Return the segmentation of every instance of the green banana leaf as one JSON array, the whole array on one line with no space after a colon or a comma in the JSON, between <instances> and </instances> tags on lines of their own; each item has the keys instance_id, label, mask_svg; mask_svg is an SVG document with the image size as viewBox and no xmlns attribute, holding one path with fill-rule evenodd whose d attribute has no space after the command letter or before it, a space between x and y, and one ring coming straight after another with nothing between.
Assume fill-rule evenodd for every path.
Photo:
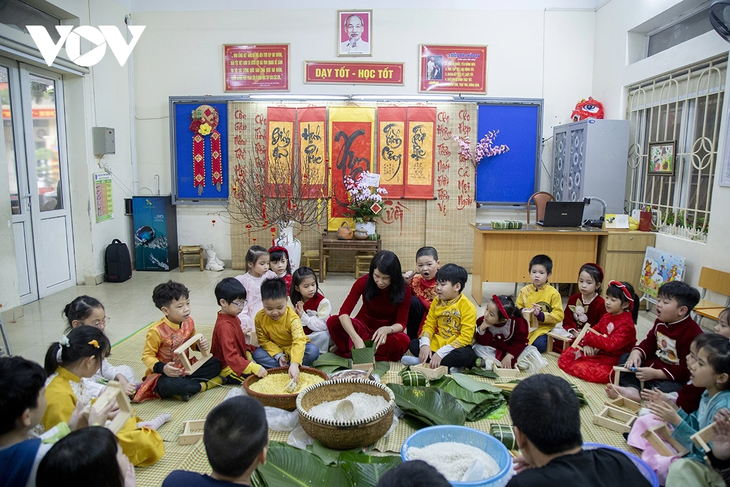
<instances>
[{"instance_id":1,"label":"green banana leaf","mask_svg":"<svg viewBox=\"0 0 730 487\"><path fill-rule=\"evenodd\" d=\"M580 407L588 405L588 402L584 395L574 383L569 383L579 401ZM507 390L502 390L501 392L506 399L510 399L509 398L511 391ZM513 383L515 384L519 383L522 379L517 379L507 382L511 384Z\"/></svg>"},{"instance_id":2,"label":"green banana leaf","mask_svg":"<svg viewBox=\"0 0 730 487\"><path fill-rule=\"evenodd\" d=\"M386 385L394 392L396 403L403 412L415 416L430 425L464 425L466 414L454 397L442 390L434 387L409 387L398 384L390 383Z\"/></svg>"},{"instance_id":3,"label":"green banana leaf","mask_svg":"<svg viewBox=\"0 0 730 487\"><path fill-rule=\"evenodd\" d=\"M357 349L353 347L351 350L352 362L355 364L368 364L374 362L375 351L374 342L371 340L365 342L365 348Z\"/></svg>"},{"instance_id":4,"label":"green banana leaf","mask_svg":"<svg viewBox=\"0 0 730 487\"><path fill-rule=\"evenodd\" d=\"M494 372L490 370L486 370L478 367L474 367L469 369L465 369L462 374L471 375L476 375L494 379L497 379L499 376Z\"/></svg>"},{"instance_id":5,"label":"green banana leaf","mask_svg":"<svg viewBox=\"0 0 730 487\"><path fill-rule=\"evenodd\" d=\"M334 365L322 365L315 367L315 368L329 375L333 374L333 373L338 370L342 368L341 367Z\"/></svg>"},{"instance_id":6,"label":"green banana leaf","mask_svg":"<svg viewBox=\"0 0 730 487\"><path fill-rule=\"evenodd\" d=\"M376 487L385 472L398 465L402 462L401 457L392 455L384 456L374 456L360 453L346 452L342 452L339 457L340 465L352 481L353 485L357 487Z\"/></svg>"},{"instance_id":7,"label":"green banana leaf","mask_svg":"<svg viewBox=\"0 0 730 487\"><path fill-rule=\"evenodd\" d=\"M267 487L310 487L314 485L327 485L347 487L354 487L343 469L338 466L334 467L326 466L319 457L307 451L301 450L279 442L270 442L267 457L267 464L258 466L257 471Z\"/></svg>"},{"instance_id":8,"label":"green banana leaf","mask_svg":"<svg viewBox=\"0 0 730 487\"><path fill-rule=\"evenodd\" d=\"M254 470L251 475L250 481L251 485L251 487L267 487L266 483L261 475L258 471L259 470Z\"/></svg>"},{"instance_id":9,"label":"green banana leaf","mask_svg":"<svg viewBox=\"0 0 730 487\"><path fill-rule=\"evenodd\" d=\"M315 439L311 447L311 452L315 455L319 457L325 464L330 465L339 463L340 454L345 453L341 450L337 450L329 448L323 445L320 441ZM358 448L350 450L346 450L346 452L358 452L362 450L362 448Z\"/></svg>"},{"instance_id":10,"label":"green banana leaf","mask_svg":"<svg viewBox=\"0 0 730 487\"><path fill-rule=\"evenodd\" d=\"M479 404L488 401L503 400L500 394L494 394L482 391L474 391L474 392L463 387L451 377L445 376L437 380L432 380L430 383L431 386L436 387L443 390L456 398L456 399L474 404Z\"/></svg>"},{"instance_id":11,"label":"green banana leaf","mask_svg":"<svg viewBox=\"0 0 730 487\"><path fill-rule=\"evenodd\" d=\"M390 366L389 362L385 361L377 361L373 373L378 375L379 377L383 378L386 373L390 370Z\"/></svg>"},{"instance_id":12,"label":"green banana leaf","mask_svg":"<svg viewBox=\"0 0 730 487\"><path fill-rule=\"evenodd\" d=\"M328 352L322 353L319 357L313 364L314 367L319 369L320 366L337 366L343 368L349 368L349 360L343 357L341 357L333 353Z\"/></svg>"},{"instance_id":13,"label":"green banana leaf","mask_svg":"<svg viewBox=\"0 0 730 487\"><path fill-rule=\"evenodd\" d=\"M471 378L464 374L459 373L455 373L450 376L461 386L466 389L474 392L479 391L484 391L496 394L501 392L501 390L489 384L482 382L476 380Z\"/></svg>"},{"instance_id":14,"label":"green banana leaf","mask_svg":"<svg viewBox=\"0 0 730 487\"><path fill-rule=\"evenodd\" d=\"M482 419L497 420L502 419L506 415L508 411L508 404L505 402L495 410L487 414L487 416Z\"/></svg>"}]
</instances>

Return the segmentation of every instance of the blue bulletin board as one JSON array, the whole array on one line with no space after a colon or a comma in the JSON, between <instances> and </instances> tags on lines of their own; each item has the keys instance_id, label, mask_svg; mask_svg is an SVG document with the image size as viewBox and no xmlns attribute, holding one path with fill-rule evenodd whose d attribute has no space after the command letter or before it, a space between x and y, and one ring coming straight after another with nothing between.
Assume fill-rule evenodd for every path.
<instances>
[{"instance_id":1,"label":"blue bulletin board","mask_svg":"<svg viewBox=\"0 0 730 487\"><path fill-rule=\"evenodd\" d=\"M477 170L476 185L476 201L481 204L525 204L529 198L539 187L542 133L542 99L537 99L514 101L492 101L478 104L478 132L473 143L477 142L483 135L492 130L500 130L493 144L498 145L505 144L511 149L506 153L482 159Z\"/></svg>"},{"instance_id":2,"label":"blue bulletin board","mask_svg":"<svg viewBox=\"0 0 730 487\"><path fill-rule=\"evenodd\" d=\"M227 204L230 186L228 164L228 136L227 101L208 97L201 97L197 99L193 97L170 97L170 115L172 180L172 204ZM201 105L209 105L218 111L219 123L216 129L220 133L222 170L223 180L219 191L211 181L211 149L210 136L204 137L205 171L205 185L201 195L194 186L193 167L193 133L190 128L192 119L191 112Z\"/></svg>"}]
</instances>

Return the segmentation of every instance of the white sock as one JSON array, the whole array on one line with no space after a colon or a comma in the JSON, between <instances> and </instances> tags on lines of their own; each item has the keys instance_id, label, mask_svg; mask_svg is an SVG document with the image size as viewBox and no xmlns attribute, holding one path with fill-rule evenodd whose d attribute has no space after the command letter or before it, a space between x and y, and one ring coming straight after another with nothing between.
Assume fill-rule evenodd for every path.
<instances>
[{"instance_id":1,"label":"white sock","mask_svg":"<svg viewBox=\"0 0 730 487\"><path fill-rule=\"evenodd\" d=\"M159 428L164 424L171 420L171 415L167 413L163 413L150 421L146 421L137 423L138 428L146 427L153 430L157 430Z\"/></svg>"}]
</instances>

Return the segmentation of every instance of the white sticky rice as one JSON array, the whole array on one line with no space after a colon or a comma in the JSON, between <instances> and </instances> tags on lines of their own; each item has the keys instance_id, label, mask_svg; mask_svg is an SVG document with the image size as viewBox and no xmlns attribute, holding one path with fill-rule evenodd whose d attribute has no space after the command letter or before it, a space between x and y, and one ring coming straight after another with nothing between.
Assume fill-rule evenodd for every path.
<instances>
[{"instance_id":1,"label":"white sticky rice","mask_svg":"<svg viewBox=\"0 0 730 487\"><path fill-rule=\"evenodd\" d=\"M422 460L434 467L450 481L461 481L467 470L476 458L483 464L483 479L492 477L499 473L500 469L493 457L478 448L461 443L453 442L438 442L422 448L409 447L406 452L406 460Z\"/></svg>"}]
</instances>

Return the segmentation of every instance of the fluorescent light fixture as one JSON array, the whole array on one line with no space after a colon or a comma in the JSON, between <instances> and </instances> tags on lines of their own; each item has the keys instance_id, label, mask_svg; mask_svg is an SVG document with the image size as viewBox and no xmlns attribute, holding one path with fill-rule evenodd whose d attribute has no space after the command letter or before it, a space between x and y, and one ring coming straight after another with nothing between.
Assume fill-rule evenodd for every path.
<instances>
[{"instance_id":1,"label":"fluorescent light fixture","mask_svg":"<svg viewBox=\"0 0 730 487\"><path fill-rule=\"evenodd\" d=\"M453 101L455 98L451 95L431 95L427 94L419 95L402 95L353 95L352 100L361 100L363 101L368 100L375 101L379 100L388 101L405 101L409 100L424 101Z\"/></svg>"},{"instance_id":2,"label":"fluorescent light fixture","mask_svg":"<svg viewBox=\"0 0 730 487\"><path fill-rule=\"evenodd\" d=\"M346 95L305 95L283 94L278 95L276 94L262 94L260 95L249 95L250 99L265 100L347 100L351 98Z\"/></svg>"}]
</instances>

